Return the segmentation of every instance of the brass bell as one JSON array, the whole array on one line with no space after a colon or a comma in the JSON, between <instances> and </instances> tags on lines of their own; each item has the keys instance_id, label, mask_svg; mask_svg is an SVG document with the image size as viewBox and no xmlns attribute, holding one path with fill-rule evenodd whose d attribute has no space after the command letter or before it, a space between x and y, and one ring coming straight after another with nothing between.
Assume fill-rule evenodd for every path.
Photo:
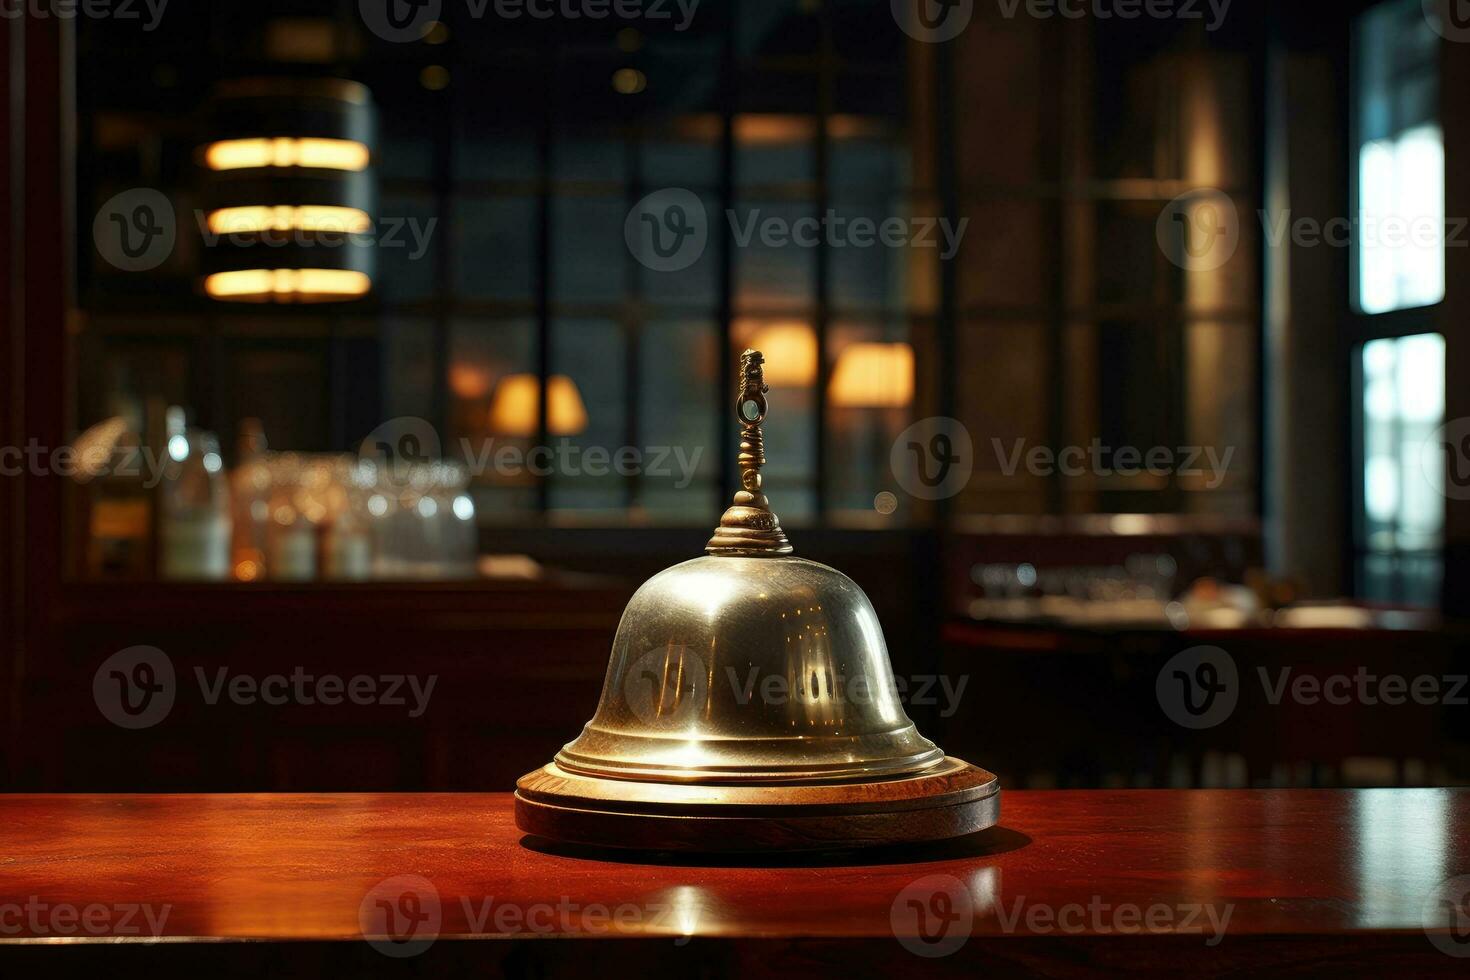
<instances>
[{"instance_id":1,"label":"brass bell","mask_svg":"<svg viewBox=\"0 0 1470 980\"><path fill-rule=\"evenodd\" d=\"M551 763L517 781L516 820L522 831L545 838L601 846L708 851L842 848L938 839L971 833L994 824L999 813L999 784L992 774L945 754L916 730L901 704L878 618L862 589L836 569L797 557L763 491L760 468L765 462L761 426L767 412L762 355L749 349L742 354L736 410L742 427L739 459L742 486L705 549L707 554L662 571L641 586L622 615L596 715Z\"/></svg>"}]
</instances>

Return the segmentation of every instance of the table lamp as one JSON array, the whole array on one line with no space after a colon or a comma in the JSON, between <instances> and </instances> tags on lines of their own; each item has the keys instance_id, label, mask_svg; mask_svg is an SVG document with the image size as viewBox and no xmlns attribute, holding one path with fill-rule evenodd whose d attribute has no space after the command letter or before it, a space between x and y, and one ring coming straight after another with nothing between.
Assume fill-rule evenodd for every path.
<instances>
[{"instance_id":1,"label":"table lamp","mask_svg":"<svg viewBox=\"0 0 1470 980\"><path fill-rule=\"evenodd\" d=\"M532 438L538 434L540 403L540 379L536 374L522 373L509 375L501 379L495 389L488 416L491 431L501 435ZM547 390L547 434L554 436L577 435L587 427L587 413L577 385L567 375L551 375Z\"/></svg>"}]
</instances>

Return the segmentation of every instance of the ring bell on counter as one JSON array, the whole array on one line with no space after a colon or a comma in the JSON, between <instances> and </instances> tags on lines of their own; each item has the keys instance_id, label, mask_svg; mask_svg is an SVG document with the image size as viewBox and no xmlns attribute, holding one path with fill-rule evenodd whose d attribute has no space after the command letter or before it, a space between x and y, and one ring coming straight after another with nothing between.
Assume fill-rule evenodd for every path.
<instances>
[{"instance_id":1,"label":"ring bell on counter","mask_svg":"<svg viewBox=\"0 0 1470 980\"><path fill-rule=\"evenodd\" d=\"M529 835L585 845L656 850L739 851L841 849L952 838L990 827L999 818L1000 786L995 775L947 754L917 731L900 701L880 623L868 598L852 580L835 569L797 556L764 492L761 468L766 461L761 424L768 413L762 354L750 349L742 355L735 412L741 427L738 461L742 485L705 548L706 554L656 574L635 593L619 623L599 704L591 722L547 764L517 781L516 824ZM787 696L768 697L774 679Z\"/></svg>"},{"instance_id":2,"label":"ring bell on counter","mask_svg":"<svg viewBox=\"0 0 1470 980\"><path fill-rule=\"evenodd\" d=\"M165 421L156 440L138 435L142 427L119 415L90 428L76 442L73 456L86 462L75 470L88 534L85 567L93 578L193 581L289 582L464 578L474 576L478 530L465 467L444 461L385 464L351 455L269 452L258 420L242 421L235 466L228 474L215 434L187 425L185 411L175 406L159 413Z\"/></svg>"}]
</instances>

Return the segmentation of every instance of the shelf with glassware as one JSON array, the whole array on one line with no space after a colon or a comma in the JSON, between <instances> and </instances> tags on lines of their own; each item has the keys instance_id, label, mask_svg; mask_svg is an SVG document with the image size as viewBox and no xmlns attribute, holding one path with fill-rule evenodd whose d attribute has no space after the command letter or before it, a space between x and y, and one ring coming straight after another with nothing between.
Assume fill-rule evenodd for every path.
<instances>
[{"instance_id":1,"label":"shelf with glassware","mask_svg":"<svg viewBox=\"0 0 1470 980\"><path fill-rule=\"evenodd\" d=\"M473 578L478 575L475 511L464 466L414 453L412 433L399 433L365 444L361 454L271 452L258 420L243 421L234 469L228 471L216 435L191 425L185 408L152 400L140 410L113 416L85 431L73 444L76 526L86 529L79 567L85 580L208 582L299 582L429 581Z\"/></svg>"}]
</instances>

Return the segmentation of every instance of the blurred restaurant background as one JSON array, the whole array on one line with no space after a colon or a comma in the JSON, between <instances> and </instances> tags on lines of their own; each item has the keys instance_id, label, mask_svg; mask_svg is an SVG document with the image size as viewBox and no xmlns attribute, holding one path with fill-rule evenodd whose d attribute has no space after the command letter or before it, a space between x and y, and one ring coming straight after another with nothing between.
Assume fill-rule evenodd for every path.
<instances>
[{"instance_id":1,"label":"blurred restaurant background","mask_svg":"<svg viewBox=\"0 0 1470 980\"><path fill-rule=\"evenodd\" d=\"M1470 26L1433 0L1274 4L1122 4L761 0L564 5L256 0L5 19L5 349L0 361L4 783L7 790L499 790L552 755L592 714L621 609L641 580L700 551L737 483L733 395L740 351L764 350L770 387L765 486L798 553L842 569L873 599L914 720L955 755L981 759L1011 787L1448 785L1470 778L1466 616L1470 616L1470 229L1470 109ZM427 707L207 699L216 678L297 674L437 677ZM1219 723L1190 728L1165 711L1166 664L1199 646L1223 649L1236 669L1239 704ZM165 719L131 728L100 710L109 657L141 645L165 652L179 688ZM1279 680L1366 674L1439 681L1435 699L1272 697ZM760 230L836 214L810 248ZM858 243L857 221L902 228L897 245Z\"/></svg>"}]
</instances>

